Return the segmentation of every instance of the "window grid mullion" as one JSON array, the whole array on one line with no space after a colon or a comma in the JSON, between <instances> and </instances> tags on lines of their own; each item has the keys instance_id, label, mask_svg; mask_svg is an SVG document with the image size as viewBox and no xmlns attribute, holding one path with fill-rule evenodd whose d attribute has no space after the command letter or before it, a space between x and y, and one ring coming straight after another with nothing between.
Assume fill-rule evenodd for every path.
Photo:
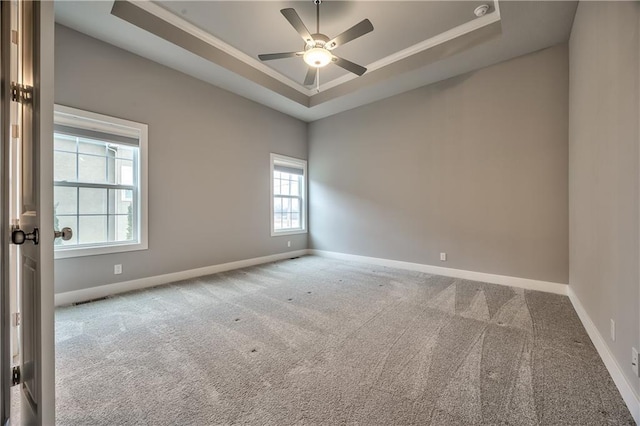
<instances>
[{"instance_id":1,"label":"window grid mullion","mask_svg":"<svg viewBox=\"0 0 640 426\"><path fill-rule=\"evenodd\" d=\"M99 189L132 190L132 191L136 189L136 187L132 185L110 184L76 182L58 181L54 181L54 186L63 187L73 187L88 188Z\"/></svg>"},{"instance_id":2,"label":"window grid mullion","mask_svg":"<svg viewBox=\"0 0 640 426\"><path fill-rule=\"evenodd\" d=\"M83 213L85 214L81 214L81 216L107 216L105 215L114 216L127 216L127 214L121 213L114 214L108 213ZM66 213L64 214L59 214L56 216L65 217L71 217L76 216L76 214Z\"/></svg>"},{"instance_id":3,"label":"window grid mullion","mask_svg":"<svg viewBox=\"0 0 640 426\"><path fill-rule=\"evenodd\" d=\"M105 166L105 172L104 181L108 183L109 183L109 165L108 158L106 154L106 144L104 148L105 150L104 162Z\"/></svg>"},{"instance_id":4,"label":"window grid mullion","mask_svg":"<svg viewBox=\"0 0 640 426\"><path fill-rule=\"evenodd\" d=\"M109 188L106 189L107 199L107 203L106 210L107 214L106 219L106 239L109 243L110 234L109 207ZM104 146L104 150L105 158L104 156L105 166L105 182L109 182L109 166L108 151L108 147L106 143ZM115 163L114 166L115 169Z\"/></svg>"},{"instance_id":5,"label":"window grid mullion","mask_svg":"<svg viewBox=\"0 0 640 426\"><path fill-rule=\"evenodd\" d=\"M77 137L75 137L75 158L76 162L75 179L77 181L79 181L79 138Z\"/></svg>"},{"instance_id":6,"label":"window grid mullion","mask_svg":"<svg viewBox=\"0 0 640 426\"><path fill-rule=\"evenodd\" d=\"M109 242L110 236L110 229L109 210L109 195L110 189L107 188L107 193L106 214L107 212L106 219L106 223L107 221L106 228L106 236L107 242ZM107 169L107 173L108 175L108 171Z\"/></svg>"},{"instance_id":7,"label":"window grid mullion","mask_svg":"<svg viewBox=\"0 0 640 426\"><path fill-rule=\"evenodd\" d=\"M79 245L80 237L80 198L79 193L80 187L76 187L76 205L77 203L76 212L76 228L77 226L76 233L76 241Z\"/></svg>"},{"instance_id":8,"label":"window grid mullion","mask_svg":"<svg viewBox=\"0 0 640 426\"><path fill-rule=\"evenodd\" d=\"M132 192L132 200L138 200L139 194L139 151L134 151L133 156L133 181L135 188ZM132 214L132 234L131 232L132 239L135 234L135 238L138 239L140 234L139 231L139 206L137 202L132 203L131 216Z\"/></svg>"},{"instance_id":9,"label":"window grid mullion","mask_svg":"<svg viewBox=\"0 0 640 426\"><path fill-rule=\"evenodd\" d=\"M133 181L134 185L113 184L109 183L109 167L108 146L104 145L105 155L89 154L85 154L94 157L102 157L105 162L105 183L99 183L79 182L80 166L79 155L79 137L75 137L75 168L75 182L61 181L54 181L54 186L75 188L76 196L76 214L61 214L60 217L74 217L77 229L75 230L76 244L80 246L81 233L80 218L84 216L87 217L106 217L106 240L103 244L108 244L116 242L115 237L111 240L110 236L111 226L110 219L119 216L128 216L128 214L112 214L109 210L109 192L117 190L127 190L132 191L133 195L132 199L137 196L137 187L138 181L137 170L137 153L134 153L134 158L132 162L134 166L134 174ZM107 197L106 214L80 214L80 188L97 189L105 189L107 192ZM137 219L132 225L132 229L137 236ZM133 214L137 214L137 203L132 201L135 208L131 209ZM115 172L115 156L114 158L114 174ZM116 194L113 194L115 204Z\"/></svg>"}]
</instances>

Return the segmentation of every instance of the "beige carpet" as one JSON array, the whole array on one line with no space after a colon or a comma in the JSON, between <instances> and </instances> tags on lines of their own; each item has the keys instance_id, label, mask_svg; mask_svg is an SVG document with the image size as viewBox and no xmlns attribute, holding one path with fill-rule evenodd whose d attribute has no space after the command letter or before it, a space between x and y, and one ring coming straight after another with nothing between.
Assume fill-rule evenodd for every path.
<instances>
[{"instance_id":1,"label":"beige carpet","mask_svg":"<svg viewBox=\"0 0 640 426\"><path fill-rule=\"evenodd\" d=\"M284 425L354 424L369 425L580 425L635 424L567 297L500 286L308 256L296 259L210 276L57 310L56 318L57 418L60 425L194 425L227 424Z\"/></svg>"}]
</instances>

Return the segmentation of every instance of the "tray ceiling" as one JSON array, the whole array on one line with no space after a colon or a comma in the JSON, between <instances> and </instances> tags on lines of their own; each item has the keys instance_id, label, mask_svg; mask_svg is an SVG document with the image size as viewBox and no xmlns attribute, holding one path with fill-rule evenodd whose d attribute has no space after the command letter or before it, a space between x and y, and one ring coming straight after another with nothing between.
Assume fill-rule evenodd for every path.
<instances>
[{"instance_id":1,"label":"tray ceiling","mask_svg":"<svg viewBox=\"0 0 640 426\"><path fill-rule=\"evenodd\" d=\"M377 2L373 8L369 2L348 2L327 0L320 5L320 32L332 38L366 18L374 24L374 31L334 50L335 54L362 65L367 66L477 18L473 12L476 7L488 2L484 1L462 2ZM284 8L294 8L310 31L316 33L316 8L312 1L280 2L213 2L191 1L162 1L157 4L256 60L258 54L297 51L303 50L303 41L279 11ZM308 68L301 57L264 62L265 64L294 82L301 83ZM321 69L322 84L350 74L338 66L328 66Z\"/></svg>"},{"instance_id":2,"label":"tray ceiling","mask_svg":"<svg viewBox=\"0 0 640 426\"><path fill-rule=\"evenodd\" d=\"M433 1L358 1L346 2L325 0L320 9L320 31L331 38L366 18L372 22L374 31L335 49L334 54L369 68L360 78L332 64L320 70L320 91L301 85L307 68L300 57L264 62L257 60L257 54L302 50L302 39L280 13L282 8L293 7L313 34L316 30L315 7L312 1L160 1L156 2L102 1L56 1L56 21L77 30L304 120L310 121L465 72L567 41L577 2ZM487 15L477 18L472 11L480 4L488 4L491 8Z\"/></svg>"}]
</instances>

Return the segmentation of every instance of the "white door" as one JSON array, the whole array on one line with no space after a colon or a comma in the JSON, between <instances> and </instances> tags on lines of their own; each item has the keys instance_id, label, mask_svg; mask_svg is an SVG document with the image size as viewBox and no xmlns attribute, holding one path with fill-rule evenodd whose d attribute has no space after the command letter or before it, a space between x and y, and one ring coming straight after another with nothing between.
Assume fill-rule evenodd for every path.
<instances>
[{"instance_id":1,"label":"white door","mask_svg":"<svg viewBox=\"0 0 640 426\"><path fill-rule=\"evenodd\" d=\"M2 416L4 422L9 416L8 383L17 381L20 391L21 423L28 425L49 425L54 423L54 364L53 256L52 147L53 119L53 2L40 2L11 0L1 2L2 90L2 227L3 234L2 259L2 331ZM11 380L13 368L9 365L10 359L9 340L5 332L10 326L8 295L9 280L8 267L12 253L16 253L18 268L16 276L21 320L18 352L20 357L19 380ZM12 190L17 191L19 224L9 225L8 197ZM17 161L12 162L8 147L12 139L18 150ZM7 250L9 242L20 246L16 251ZM18 178L11 179L11 170L18 170L13 175Z\"/></svg>"},{"instance_id":2,"label":"white door","mask_svg":"<svg viewBox=\"0 0 640 426\"><path fill-rule=\"evenodd\" d=\"M7 56L10 50L10 17L8 4L3 1L0 5L0 68L1 79L0 96L0 184L0 310L0 420L2 425L8 424L10 415L10 387L12 383L10 336L10 322L7 318L10 314L10 277L9 238L10 229L9 220L9 177L10 177L8 156L10 151L10 103L6 90L6 77L10 71L9 63Z\"/></svg>"}]
</instances>

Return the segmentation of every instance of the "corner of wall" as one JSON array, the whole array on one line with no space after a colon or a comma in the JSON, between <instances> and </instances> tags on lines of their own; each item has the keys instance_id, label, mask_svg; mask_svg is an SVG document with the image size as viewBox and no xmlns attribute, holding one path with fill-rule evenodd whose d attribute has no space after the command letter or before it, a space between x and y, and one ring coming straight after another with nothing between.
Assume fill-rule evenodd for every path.
<instances>
[{"instance_id":1,"label":"corner of wall","mask_svg":"<svg viewBox=\"0 0 640 426\"><path fill-rule=\"evenodd\" d=\"M640 4L636 2L580 2L576 10L569 39L570 81L569 110L570 263L569 298L636 422L640 424L640 381L630 366L631 348L640 345L640 309L640 267L640 234L638 206L640 199L640 40ZM616 321L615 341L609 337L609 318Z\"/></svg>"},{"instance_id":2,"label":"corner of wall","mask_svg":"<svg viewBox=\"0 0 640 426\"><path fill-rule=\"evenodd\" d=\"M627 379L621 367L603 337L590 317L571 286L568 286L568 296L575 310L604 364L621 394L630 412L637 424L640 424L640 397L635 391L633 386Z\"/></svg>"}]
</instances>

